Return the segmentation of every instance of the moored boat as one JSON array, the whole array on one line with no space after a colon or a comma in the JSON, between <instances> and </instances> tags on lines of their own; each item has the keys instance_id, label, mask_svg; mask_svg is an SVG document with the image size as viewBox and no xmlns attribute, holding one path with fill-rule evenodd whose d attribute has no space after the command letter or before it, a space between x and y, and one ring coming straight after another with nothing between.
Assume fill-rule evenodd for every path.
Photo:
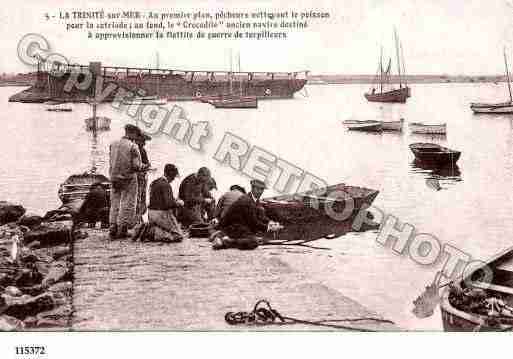
<instances>
[{"instance_id":1,"label":"moored boat","mask_svg":"<svg viewBox=\"0 0 513 359\"><path fill-rule=\"evenodd\" d=\"M452 285L442 295L440 306L443 327L445 331L511 331L513 327L513 248L510 247L484 263L491 271L492 275L491 282L485 283L485 272L479 268Z\"/></svg>"},{"instance_id":2,"label":"moored boat","mask_svg":"<svg viewBox=\"0 0 513 359\"><path fill-rule=\"evenodd\" d=\"M429 124L417 122L412 122L408 124L409 128L412 133L422 134L441 135L445 135L447 132L447 127L445 123L439 124Z\"/></svg>"},{"instance_id":3,"label":"moored boat","mask_svg":"<svg viewBox=\"0 0 513 359\"><path fill-rule=\"evenodd\" d=\"M460 158L461 152L457 151L432 143L413 143L409 145L409 146L415 157L419 161L426 163L442 165L451 163L455 164L458 160Z\"/></svg>"},{"instance_id":4,"label":"moored boat","mask_svg":"<svg viewBox=\"0 0 513 359\"><path fill-rule=\"evenodd\" d=\"M258 108L258 101L256 96L242 96L230 95L228 96L223 96L213 99L208 100L207 102L212 105L216 108Z\"/></svg>"},{"instance_id":5,"label":"moored boat","mask_svg":"<svg viewBox=\"0 0 513 359\"><path fill-rule=\"evenodd\" d=\"M404 123L404 119L401 118L399 121L381 121L383 131L402 131L403 123Z\"/></svg>"},{"instance_id":6,"label":"moored boat","mask_svg":"<svg viewBox=\"0 0 513 359\"><path fill-rule=\"evenodd\" d=\"M57 104L49 106L46 110L48 111L55 112L71 112L72 110L72 108L70 106L66 106L62 104Z\"/></svg>"},{"instance_id":7,"label":"moored boat","mask_svg":"<svg viewBox=\"0 0 513 359\"><path fill-rule=\"evenodd\" d=\"M143 97L135 97L131 99L126 99L122 101L123 104L128 105L166 105L169 99L165 98L161 98L156 96L145 96Z\"/></svg>"},{"instance_id":8,"label":"moored boat","mask_svg":"<svg viewBox=\"0 0 513 359\"><path fill-rule=\"evenodd\" d=\"M90 172L84 172L86 173L71 175L60 185L58 192L58 196L64 206L73 210L78 210L82 204L92 185L99 183L103 184L109 194L110 192L110 182L108 178L103 175Z\"/></svg>"},{"instance_id":9,"label":"moored boat","mask_svg":"<svg viewBox=\"0 0 513 359\"><path fill-rule=\"evenodd\" d=\"M383 122L371 120L345 120L347 121L343 121L344 126L349 130L356 131L375 132L379 132L383 130L382 123Z\"/></svg>"},{"instance_id":10,"label":"moored boat","mask_svg":"<svg viewBox=\"0 0 513 359\"><path fill-rule=\"evenodd\" d=\"M278 234L280 240L310 240L323 238L330 235L339 236L351 230L352 220L364 205L370 205L378 195L379 191L361 187L338 184L314 191L310 191L302 193L283 195L264 199L260 201L270 219L277 221L285 227Z\"/></svg>"},{"instance_id":11,"label":"moored boat","mask_svg":"<svg viewBox=\"0 0 513 359\"><path fill-rule=\"evenodd\" d=\"M94 117L90 117L86 119L85 118L86 130L90 131L99 130L109 130L110 128L111 119L107 117L101 116L98 116Z\"/></svg>"}]
</instances>

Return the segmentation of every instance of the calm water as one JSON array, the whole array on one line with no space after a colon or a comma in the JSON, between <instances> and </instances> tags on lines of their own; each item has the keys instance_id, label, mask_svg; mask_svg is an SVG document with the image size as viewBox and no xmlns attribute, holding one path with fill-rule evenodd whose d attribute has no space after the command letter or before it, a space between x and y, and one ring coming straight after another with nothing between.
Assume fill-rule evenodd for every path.
<instances>
[{"instance_id":1,"label":"calm water","mask_svg":"<svg viewBox=\"0 0 513 359\"><path fill-rule=\"evenodd\" d=\"M147 146L152 165L160 170L167 161L177 164L183 177L204 165L211 167L221 192L236 182L247 186L248 179L231 168L218 163L213 157L224 135L228 131L331 183L341 182L378 189L380 193L374 204L382 209L415 226L419 232L427 232L475 257L486 258L513 243L513 199L511 193L513 170L513 116L474 116L468 107L469 101L501 101L507 97L504 84L440 84L436 85L414 85L407 104L369 104L362 97L367 85L311 86L307 87L308 97L298 95L292 100L260 102L258 110L217 110L206 104L194 103L179 103L191 121L209 121L211 132L201 153L166 136L155 137ZM4 129L0 133L0 141L3 145L0 170L1 198L23 203L29 210L40 214L59 205L57 194L58 185L72 173L83 172L95 164L101 173L106 173L106 155L109 142L121 136L123 126L130 118L107 105L99 107L99 114L113 118L112 131L101 133L95 138L85 131L83 120L92 113L88 104L74 104L72 113L45 112L45 105L8 103L7 98L20 88L0 88ZM364 234L351 234L322 244L332 247L332 251L316 251L306 254L286 253L286 260L298 269L310 273L312 277L380 312L404 328L438 330L442 328L439 313L428 319L417 319L411 314L412 302L433 278L440 265L423 267L375 242L376 233L368 232ZM347 132L340 122L346 119L370 119L377 118L395 120L403 116L407 121L446 122L449 130L446 137L410 135L407 130L402 133L371 134ZM434 171L415 167L408 144L421 141L434 142L463 151L457 167ZM437 179L442 189L437 191L426 183L427 179Z\"/></svg>"}]
</instances>

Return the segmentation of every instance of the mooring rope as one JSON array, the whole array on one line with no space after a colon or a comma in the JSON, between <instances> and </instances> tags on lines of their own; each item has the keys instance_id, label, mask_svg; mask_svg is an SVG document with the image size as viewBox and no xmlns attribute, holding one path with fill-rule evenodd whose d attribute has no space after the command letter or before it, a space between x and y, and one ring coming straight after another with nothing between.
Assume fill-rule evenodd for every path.
<instances>
[{"instance_id":1,"label":"mooring rope","mask_svg":"<svg viewBox=\"0 0 513 359\"><path fill-rule=\"evenodd\" d=\"M231 325L239 325L243 324L248 325L279 325L302 324L325 327L336 329L341 329L357 331L371 332L378 331L375 329L365 328L334 324L329 324L336 322L348 322L369 321L373 321L381 323L395 324L392 321L384 319L372 317L348 318L323 320L313 321L284 316L279 313L276 309L272 308L271 304L266 300L258 300L251 312L246 312L242 311L238 312L227 312L225 315L225 321Z\"/></svg>"}]
</instances>

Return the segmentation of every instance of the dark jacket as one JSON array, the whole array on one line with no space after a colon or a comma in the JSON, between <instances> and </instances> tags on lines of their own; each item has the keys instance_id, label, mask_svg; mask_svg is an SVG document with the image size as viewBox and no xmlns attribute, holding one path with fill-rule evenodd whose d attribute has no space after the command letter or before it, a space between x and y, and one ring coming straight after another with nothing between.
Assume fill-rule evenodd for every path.
<instances>
[{"instance_id":1,"label":"dark jacket","mask_svg":"<svg viewBox=\"0 0 513 359\"><path fill-rule=\"evenodd\" d=\"M259 211L257 207L257 204L249 194L244 194L231 205L224 217L220 218L219 229L224 230L230 227L236 226L237 227L244 227L253 233L262 232L267 231L268 219L261 215L259 215Z\"/></svg>"},{"instance_id":2,"label":"dark jacket","mask_svg":"<svg viewBox=\"0 0 513 359\"><path fill-rule=\"evenodd\" d=\"M197 177L196 173L193 173L185 178L181 183L179 187L179 198L183 200L186 207L191 207L198 204L202 204L205 198L212 198L209 187L208 183L201 183Z\"/></svg>"},{"instance_id":3,"label":"dark jacket","mask_svg":"<svg viewBox=\"0 0 513 359\"><path fill-rule=\"evenodd\" d=\"M153 181L150 186L150 200L148 208L152 210L166 210L173 209L178 207L173 195L171 185L164 176Z\"/></svg>"}]
</instances>

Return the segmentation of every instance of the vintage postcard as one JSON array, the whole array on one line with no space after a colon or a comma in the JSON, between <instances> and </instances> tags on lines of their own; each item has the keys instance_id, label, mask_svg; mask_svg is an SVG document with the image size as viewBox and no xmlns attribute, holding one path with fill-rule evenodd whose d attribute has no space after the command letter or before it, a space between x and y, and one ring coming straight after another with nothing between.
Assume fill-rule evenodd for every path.
<instances>
[{"instance_id":1,"label":"vintage postcard","mask_svg":"<svg viewBox=\"0 0 513 359\"><path fill-rule=\"evenodd\" d=\"M6 3L1 10L0 106L2 110L0 189L0 330L19 332L145 331L326 332L484 331L505 332L513 330L513 102L510 71L513 61L513 4L510 0L445 2L436 0L250 1L69 1ZM18 357L44 355L45 346L18 346L12 354Z\"/></svg>"}]
</instances>

